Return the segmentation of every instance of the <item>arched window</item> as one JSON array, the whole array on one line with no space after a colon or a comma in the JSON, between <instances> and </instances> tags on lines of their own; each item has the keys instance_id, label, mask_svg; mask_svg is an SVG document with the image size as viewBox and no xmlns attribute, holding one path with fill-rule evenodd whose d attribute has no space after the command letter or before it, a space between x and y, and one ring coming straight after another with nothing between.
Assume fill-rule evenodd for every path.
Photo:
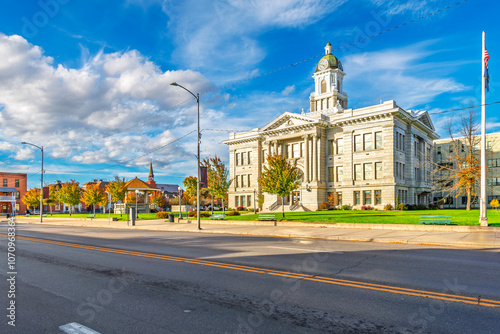
<instances>
[{"instance_id":1,"label":"arched window","mask_svg":"<svg viewBox=\"0 0 500 334\"><path fill-rule=\"evenodd\" d=\"M326 81L324 78L321 83L321 94L326 93Z\"/></svg>"}]
</instances>

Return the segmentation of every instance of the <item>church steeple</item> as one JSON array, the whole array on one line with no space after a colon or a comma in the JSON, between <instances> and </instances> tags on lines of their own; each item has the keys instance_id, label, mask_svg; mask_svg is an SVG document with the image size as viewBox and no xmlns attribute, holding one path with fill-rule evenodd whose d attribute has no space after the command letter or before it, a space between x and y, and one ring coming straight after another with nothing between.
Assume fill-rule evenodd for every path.
<instances>
[{"instance_id":1,"label":"church steeple","mask_svg":"<svg viewBox=\"0 0 500 334\"><path fill-rule=\"evenodd\" d=\"M148 181L153 181L154 183L154 176L152 162L152 158L150 159L150 163L149 172Z\"/></svg>"}]
</instances>

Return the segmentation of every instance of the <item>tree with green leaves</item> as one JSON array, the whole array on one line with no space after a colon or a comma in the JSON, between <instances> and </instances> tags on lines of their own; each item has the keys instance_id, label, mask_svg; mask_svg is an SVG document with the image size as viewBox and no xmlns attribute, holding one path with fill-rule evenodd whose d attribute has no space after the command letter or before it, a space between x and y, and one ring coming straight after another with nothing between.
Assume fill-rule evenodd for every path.
<instances>
[{"instance_id":1,"label":"tree with green leaves","mask_svg":"<svg viewBox=\"0 0 500 334\"><path fill-rule=\"evenodd\" d=\"M93 207L93 212L95 215L95 206L100 203L107 201L107 197L106 194L102 188L101 190L97 184L88 184L85 191L81 197L81 199L87 206L92 205Z\"/></svg>"},{"instance_id":2,"label":"tree with green leaves","mask_svg":"<svg viewBox=\"0 0 500 334\"><path fill-rule=\"evenodd\" d=\"M70 181L62 184L62 186L58 192L59 196L58 197L59 202L66 204L69 208L70 216L75 206L79 204L83 193L83 189L79 185L79 183L74 180L70 180Z\"/></svg>"},{"instance_id":3,"label":"tree with green leaves","mask_svg":"<svg viewBox=\"0 0 500 334\"><path fill-rule=\"evenodd\" d=\"M50 213L52 214L52 208L51 206L57 203L58 203L58 196L59 196L58 192L59 188L54 185L49 185L49 193L47 198L44 198L43 203L44 205L48 205L50 209Z\"/></svg>"},{"instance_id":4,"label":"tree with green leaves","mask_svg":"<svg viewBox=\"0 0 500 334\"><path fill-rule=\"evenodd\" d=\"M114 181L110 181L106 187L106 191L111 194L111 203L115 203L119 201L125 202L125 200L127 193L126 183L125 178L121 178L121 179L117 176L116 175Z\"/></svg>"},{"instance_id":5,"label":"tree with green leaves","mask_svg":"<svg viewBox=\"0 0 500 334\"><path fill-rule=\"evenodd\" d=\"M22 199L22 201L28 208L32 207L34 211L35 207L40 205L40 189L36 188L32 188L26 192Z\"/></svg>"},{"instance_id":6,"label":"tree with green leaves","mask_svg":"<svg viewBox=\"0 0 500 334\"><path fill-rule=\"evenodd\" d=\"M203 163L207 168L208 192L216 199L222 200L223 214L224 212L224 201L227 195L228 190L232 182L229 178L229 170L221 160L217 156L213 157L215 158L205 159Z\"/></svg>"},{"instance_id":7,"label":"tree with green leaves","mask_svg":"<svg viewBox=\"0 0 500 334\"><path fill-rule=\"evenodd\" d=\"M264 165L262 174L258 181L262 187L262 191L274 195L279 195L282 199L282 203L284 203L284 197L288 196L295 190L299 188L302 178L302 173L296 166L296 164L291 164L282 155L270 155L267 159L267 166ZM284 209L284 205L282 205L282 217L285 217Z\"/></svg>"}]
</instances>

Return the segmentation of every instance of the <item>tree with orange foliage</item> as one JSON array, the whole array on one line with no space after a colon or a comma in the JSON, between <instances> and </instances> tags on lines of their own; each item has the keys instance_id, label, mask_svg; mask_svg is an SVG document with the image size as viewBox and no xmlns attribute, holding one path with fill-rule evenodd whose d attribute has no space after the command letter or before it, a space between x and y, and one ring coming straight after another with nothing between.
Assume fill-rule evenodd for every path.
<instances>
[{"instance_id":1,"label":"tree with orange foliage","mask_svg":"<svg viewBox=\"0 0 500 334\"><path fill-rule=\"evenodd\" d=\"M462 166L454 176L459 179L456 186L457 190L456 198L466 193L467 197L467 210L471 210L471 196L478 194L474 192L474 188L477 182L480 177L480 164L477 158L473 155L467 155L464 160L458 156L456 162L462 165Z\"/></svg>"},{"instance_id":2,"label":"tree with orange foliage","mask_svg":"<svg viewBox=\"0 0 500 334\"><path fill-rule=\"evenodd\" d=\"M89 184L86 189L81 198L81 199L87 206L92 205L93 207L93 212L95 215L95 205L102 203L106 201L107 201L107 196L103 189L100 189L98 185L96 184Z\"/></svg>"},{"instance_id":3,"label":"tree with orange foliage","mask_svg":"<svg viewBox=\"0 0 500 334\"><path fill-rule=\"evenodd\" d=\"M33 188L27 191L22 199L22 201L28 208L32 207L34 211L35 207L40 205L40 189L36 188Z\"/></svg>"}]
</instances>

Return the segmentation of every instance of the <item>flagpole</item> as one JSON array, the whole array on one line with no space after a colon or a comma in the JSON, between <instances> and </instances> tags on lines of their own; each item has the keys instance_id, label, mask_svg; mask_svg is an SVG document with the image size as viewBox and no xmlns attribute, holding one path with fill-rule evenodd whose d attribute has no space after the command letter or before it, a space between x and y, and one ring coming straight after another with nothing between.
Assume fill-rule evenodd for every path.
<instances>
[{"instance_id":1,"label":"flagpole","mask_svg":"<svg viewBox=\"0 0 500 334\"><path fill-rule=\"evenodd\" d=\"M482 85L482 95L481 118L481 192L480 196L481 200L480 207L480 226L488 226L487 213L487 204L486 181L486 141L485 134L486 130L485 109L485 33L483 30L482 35L482 77L481 81Z\"/></svg>"}]
</instances>

